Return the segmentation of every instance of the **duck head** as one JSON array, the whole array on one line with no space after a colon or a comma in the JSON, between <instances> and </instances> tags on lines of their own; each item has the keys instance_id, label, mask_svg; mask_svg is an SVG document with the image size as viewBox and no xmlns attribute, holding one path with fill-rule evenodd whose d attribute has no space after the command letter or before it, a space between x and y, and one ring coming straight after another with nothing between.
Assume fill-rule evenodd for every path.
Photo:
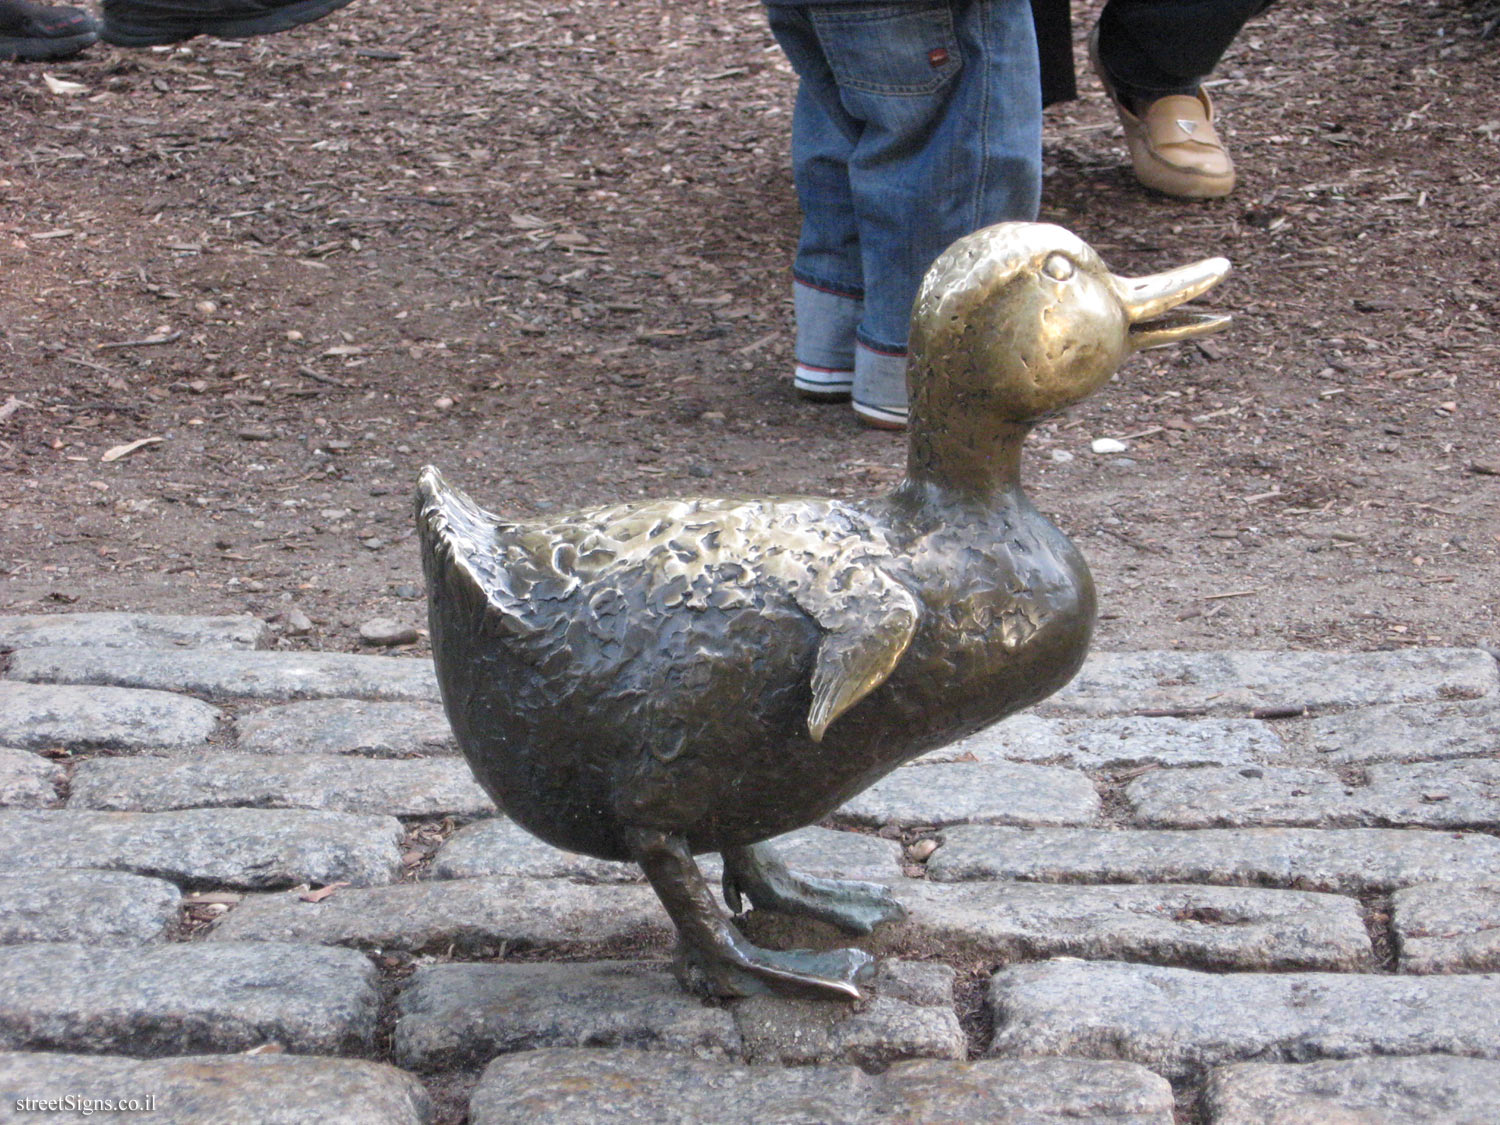
<instances>
[{"instance_id":1,"label":"duck head","mask_svg":"<svg viewBox=\"0 0 1500 1125\"><path fill-rule=\"evenodd\" d=\"M1140 279L1113 275L1095 251L1071 232L1049 223L1001 223L963 237L942 254L927 273L913 310L908 368L912 473L938 472L960 485L967 476L991 476L1014 458L1001 456L1034 422L1087 396L1108 381L1129 354L1218 331L1230 322L1227 316L1172 311L1226 277L1231 263L1219 257Z\"/></svg>"}]
</instances>

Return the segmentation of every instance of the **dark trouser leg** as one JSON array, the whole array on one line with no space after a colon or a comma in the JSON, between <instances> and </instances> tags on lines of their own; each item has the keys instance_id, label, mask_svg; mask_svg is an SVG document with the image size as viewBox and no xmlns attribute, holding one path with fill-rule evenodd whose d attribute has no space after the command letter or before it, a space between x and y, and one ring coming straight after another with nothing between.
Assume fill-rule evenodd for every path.
<instances>
[{"instance_id":1,"label":"dark trouser leg","mask_svg":"<svg viewBox=\"0 0 1500 1125\"><path fill-rule=\"evenodd\" d=\"M1164 94L1194 94L1202 79L1210 75L1245 23L1271 5L1272 0L1109 0L1099 19L1099 56L1118 92L1132 100L1151 100Z\"/></svg>"},{"instance_id":2,"label":"dark trouser leg","mask_svg":"<svg viewBox=\"0 0 1500 1125\"><path fill-rule=\"evenodd\" d=\"M173 43L205 33L232 39L267 35L287 30L318 19L347 4L350 0L102 0L103 29L101 36L106 42L128 47L142 47Z\"/></svg>"}]
</instances>

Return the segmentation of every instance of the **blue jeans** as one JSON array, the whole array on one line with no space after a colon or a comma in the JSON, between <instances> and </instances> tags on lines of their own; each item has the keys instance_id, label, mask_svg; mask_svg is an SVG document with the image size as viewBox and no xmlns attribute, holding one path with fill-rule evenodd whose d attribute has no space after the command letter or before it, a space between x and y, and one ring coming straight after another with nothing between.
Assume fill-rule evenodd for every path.
<instances>
[{"instance_id":1,"label":"blue jeans","mask_svg":"<svg viewBox=\"0 0 1500 1125\"><path fill-rule=\"evenodd\" d=\"M794 177L804 218L794 266L798 363L824 368L853 370L856 341L877 359L887 357L903 372L911 308L925 270L955 239L996 221L1036 218L1041 185L1041 105L1036 40L1028 0L939 0L935 2L827 4L798 7L767 5L772 31L800 78L791 134Z\"/></svg>"}]
</instances>

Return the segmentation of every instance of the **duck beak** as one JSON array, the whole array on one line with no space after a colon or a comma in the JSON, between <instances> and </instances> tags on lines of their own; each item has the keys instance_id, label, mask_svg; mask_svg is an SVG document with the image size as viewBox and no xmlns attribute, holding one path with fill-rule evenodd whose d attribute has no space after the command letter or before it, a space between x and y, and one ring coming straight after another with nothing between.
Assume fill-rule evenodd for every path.
<instances>
[{"instance_id":1,"label":"duck beak","mask_svg":"<svg viewBox=\"0 0 1500 1125\"><path fill-rule=\"evenodd\" d=\"M1229 274L1231 267L1229 260L1215 257L1173 270L1140 278L1127 278L1111 275L1116 292L1130 322L1129 339L1132 350L1136 351L1160 347L1221 330L1231 322L1228 315L1178 312L1168 316L1177 306L1207 291Z\"/></svg>"}]
</instances>

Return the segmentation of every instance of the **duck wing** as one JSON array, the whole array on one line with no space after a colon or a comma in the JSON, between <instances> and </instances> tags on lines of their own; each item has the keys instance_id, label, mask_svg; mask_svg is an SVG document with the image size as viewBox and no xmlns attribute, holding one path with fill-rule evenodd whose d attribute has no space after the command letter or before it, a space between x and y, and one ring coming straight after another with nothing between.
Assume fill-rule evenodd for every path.
<instances>
[{"instance_id":1,"label":"duck wing","mask_svg":"<svg viewBox=\"0 0 1500 1125\"><path fill-rule=\"evenodd\" d=\"M829 500L692 499L629 504L572 513L544 524L506 521L482 509L429 466L421 475L417 502L426 564L460 575L487 632L525 644L529 638L542 645L562 617L623 610L622 588L642 591L642 608L650 615L742 610L773 600L812 619L822 633L813 667L807 727L811 739L819 742L830 725L888 678L909 646L921 617L921 602L887 569L899 552L873 517L857 506Z\"/></svg>"},{"instance_id":2,"label":"duck wing","mask_svg":"<svg viewBox=\"0 0 1500 1125\"><path fill-rule=\"evenodd\" d=\"M920 604L914 594L881 569L873 567L850 568L840 581L818 581L799 594L798 601L824 631L812 677L813 700L808 717L808 731L814 743L821 741L829 725L888 679L911 643L920 618Z\"/></svg>"}]
</instances>

